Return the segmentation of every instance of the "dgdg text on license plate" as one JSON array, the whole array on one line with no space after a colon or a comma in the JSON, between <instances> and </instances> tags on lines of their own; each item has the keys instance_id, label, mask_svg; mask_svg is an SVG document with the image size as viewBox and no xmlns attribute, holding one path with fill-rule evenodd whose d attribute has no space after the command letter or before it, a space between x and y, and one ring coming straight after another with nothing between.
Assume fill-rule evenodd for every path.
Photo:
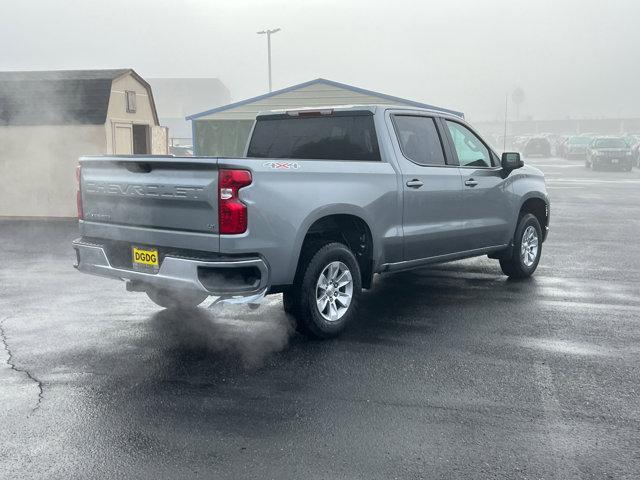
<instances>
[{"instance_id":1,"label":"dgdg text on license plate","mask_svg":"<svg viewBox=\"0 0 640 480\"><path fill-rule=\"evenodd\" d=\"M137 266L146 269L152 268L153 269L159 269L159 257L157 249L150 249L146 248L132 247L132 259L134 268Z\"/></svg>"}]
</instances>

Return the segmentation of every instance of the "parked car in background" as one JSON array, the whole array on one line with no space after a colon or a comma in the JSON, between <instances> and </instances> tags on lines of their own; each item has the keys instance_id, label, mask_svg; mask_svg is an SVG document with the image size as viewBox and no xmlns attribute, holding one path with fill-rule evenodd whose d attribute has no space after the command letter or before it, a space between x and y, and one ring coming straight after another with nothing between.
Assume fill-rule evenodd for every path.
<instances>
[{"instance_id":1,"label":"parked car in background","mask_svg":"<svg viewBox=\"0 0 640 480\"><path fill-rule=\"evenodd\" d=\"M524 146L523 153L525 157L536 156L547 157L551 157L551 144L547 138L543 137L533 137L528 140Z\"/></svg>"},{"instance_id":2,"label":"parked car in background","mask_svg":"<svg viewBox=\"0 0 640 480\"><path fill-rule=\"evenodd\" d=\"M557 154L557 148L560 143L564 140L564 136L558 134L552 133L544 133L540 135L540 136L548 140L550 144L551 148L551 155Z\"/></svg>"},{"instance_id":3,"label":"parked car in background","mask_svg":"<svg viewBox=\"0 0 640 480\"><path fill-rule=\"evenodd\" d=\"M566 155L567 142L569 138L568 136L563 136L559 138L559 139L555 149L555 155L559 157L564 158Z\"/></svg>"},{"instance_id":4,"label":"parked car in background","mask_svg":"<svg viewBox=\"0 0 640 480\"><path fill-rule=\"evenodd\" d=\"M519 151L524 151L524 147L531 137L532 136L526 135L519 135L514 137L512 145L514 150Z\"/></svg>"},{"instance_id":5,"label":"parked car in background","mask_svg":"<svg viewBox=\"0 0 640 480\"><path fill-rule=\"evenodd\" d=\"M632 155L633 163L636 167L640 167L640 142L636 144L636 145L632 147Z\"/></svg>"},{"instance_id":6,"label":"parked car in background","mask_svg":"<svg viewBox=\"0 0 640 480\"><path fill-rule=\"evenodd\" d=\"M517 150L514 146L516 142L517 137L513 135L509 135L505 136L500 134L493 134L492 146L498 151Z\"/></svg>"},{"instance_id":7,"label":"parked car in background","mask_svg":"<svg viewBox=\"0 0 640 480\"><path fill-rule=\"evenodd\" d=\"M621 169L625 171L631 171L634 162L632 149L624 137L596 137L591 143L587 151L587 157L585 161L585 166L594 170L606 167Z\"/></svg>"},{"instance_id":8,"label":"parked car in background","mask_svg":"<svg viewBox=\"0 0 640 480\"><path fill-rule=\"evenodd\" d=\"M639 143L640 143L640 135L632 134L625 134L624 138L628 145L633 148L634 147Z\"/></svg>"},{"instance_id":9,"label":"parked car in background","mask_svg":"<svg viewBox=\"0 0 640 480\"><path fill-rule=\"evenodd\" d=\"M634 166L640 166L640 160L639 156L640 150L640 134L626 134L625 138L632 151L632 162Z\"/></svg>"},{"instance_id":10,"label":"parked car in background","mask_svg":"<svg viewBox=\"0 0 640 480\"><path fill-rule=\"evenodd\" d=\"M592 137L588 136L579 135L570 137L567 141L564 148L564 158L571 159L586 159L587 151L588 147L592 140Z\"/></svg>"}]
</instances>

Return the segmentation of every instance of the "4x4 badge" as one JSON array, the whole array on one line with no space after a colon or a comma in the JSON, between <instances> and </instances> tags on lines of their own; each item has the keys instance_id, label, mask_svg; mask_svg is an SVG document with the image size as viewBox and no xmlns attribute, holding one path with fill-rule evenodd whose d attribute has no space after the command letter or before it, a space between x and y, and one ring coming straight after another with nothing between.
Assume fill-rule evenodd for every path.
<instances>
[{"instance_id":1,"label":"4x4 badge","mask_svg":"<svg viewBox=\"0 0 640 480\"><path fill-rule=\"evenodd\" d=\"M296 162L265 162L262 166L267 167L273 169L281 169L285 170L294 169L299 169L301 165Z\"/></svg>"}]
</instances>

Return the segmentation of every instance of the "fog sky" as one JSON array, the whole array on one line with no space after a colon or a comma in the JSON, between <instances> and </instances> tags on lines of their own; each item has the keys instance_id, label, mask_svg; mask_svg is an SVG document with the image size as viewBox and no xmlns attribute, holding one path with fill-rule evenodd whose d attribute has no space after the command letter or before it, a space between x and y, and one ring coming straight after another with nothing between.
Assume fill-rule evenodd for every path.
<instances>
[{"instance_id":1,"label":"fog sky","mask_svg":"<svg viewBox=\"0 0 640 480\"><path fill-rule=\"evenodd\" d=\"M274 89L320 77L463 111L471 121L498 119L503 116L505 93L520 85L527 95L519 117L547 118L640 116L640 2L636 0L537 0L533 1L451 0L445 2L394 0L383 1L363 0L261 0L153 0L0 0L0 45L0 70L71 69L132 67L143 76L218 76L228 86L235 101L266 92L266 38L254 33L265 28L281 27L282 31L273 37L273 67Z\"/></svg>"}]
</instances>

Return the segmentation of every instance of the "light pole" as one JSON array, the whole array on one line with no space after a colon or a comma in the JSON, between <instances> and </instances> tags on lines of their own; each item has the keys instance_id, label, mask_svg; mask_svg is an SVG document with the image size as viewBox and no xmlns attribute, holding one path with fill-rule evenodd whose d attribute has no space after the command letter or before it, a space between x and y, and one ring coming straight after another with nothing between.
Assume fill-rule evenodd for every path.
<instances>
[{"instance_id":1,"label":"light pole","mask_svg":"<svg viewBox=\"0 0 640 480\"><path fill-rule=\"evenodd\" d=\"M268 52L268 72L269 88L269 92L273 91L272 90L272 84L271 61L271 38L270 40L271 35L276 33L280 31L280 27L275 29L267 29L256 33L260 35L267 34Z\"/></svg>"}]
</instances>

